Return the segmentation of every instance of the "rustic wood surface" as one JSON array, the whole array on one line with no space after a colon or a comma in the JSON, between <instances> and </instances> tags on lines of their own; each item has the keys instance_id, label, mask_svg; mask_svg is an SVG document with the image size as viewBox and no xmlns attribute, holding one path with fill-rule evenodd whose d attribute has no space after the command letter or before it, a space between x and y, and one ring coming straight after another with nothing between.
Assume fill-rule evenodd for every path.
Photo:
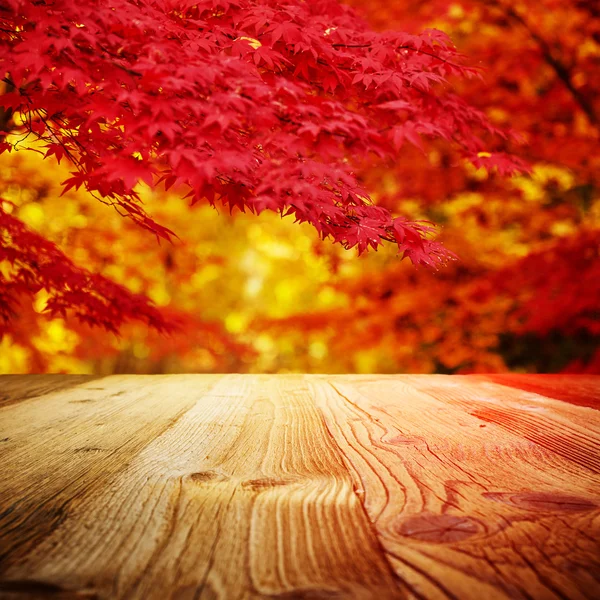
<instances>
[{"instance_id":1,"label":"rustic wood surface","mask_svg":"<svg viewBox=\"0 0 600 600\"><path fill-rule=\"evenodd\" d=\"M115 599L278 598L401 598L474 600L516 598L532 600L596 599L600 597L600 398L600 378L569 376L278 376L204 375L83 377L57 376L0 376L0 598Z\"/></svg>"}]
</instances>

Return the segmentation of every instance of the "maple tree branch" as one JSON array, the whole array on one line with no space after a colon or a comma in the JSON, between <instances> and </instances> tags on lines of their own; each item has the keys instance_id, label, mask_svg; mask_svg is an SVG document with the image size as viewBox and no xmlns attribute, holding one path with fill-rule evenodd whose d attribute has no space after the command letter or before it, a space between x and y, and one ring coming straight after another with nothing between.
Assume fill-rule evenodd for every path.
<instances>
[{"instance_id":1,"label":"maple tree branch","mask_svg":"<svg viewBox=\"0 0 600 600\"><path fill-rule=\"evenodd\" d=\"M554 71L557 76L569 92L574 100L586 115L592 124L597 125L599 122L593 106L586 96L575 87L570 70L563 62L554 55L547 41L538 33L533 29L525 19L511 7L507 7L500 3L492 1L490 4L500 7L504 11L506 15L512 18L522 25L536 43L540 49L543 57L546 62Z\"/></svg>"},{"instance_id":2,"label":"maple tree branch","mask_svg":"<svg viewBox=\"0 0 600 600\"><path fill-rule=\"evenodd\" d=\"M140 73L132 69L129 69L115 61L122 60L121 57L112 52L101 44L97 42L98 47L109 57L112 58L111 64L124 71L133 77L143 77L142 73Z\"/></svg>"},{"instance_id":3,"label":"maple tree branch","mask_svg":"<svg viewBox=\"0 0 600 600\"><path fill-rule=\"evenodd\" d=\"M106 200L91 190L86 186L86 190L91 197L105 205L110 206L122 217L127 217L138 223L143 224L139 216L134 215L131 210L131 204L118 198L115 200ZM52 137L46 139L50 139L61 146L67 157L79 173L85 174L85 169L72 153L68 146L56 135L49 123L49 120L54 122L54 119L48 119L38 110L34 111L46 126ZM87 152L86 148L69 132L65 131L63 132L79 147L81 152ZM140 212L140 217L147 217L145 211L141 210L139 206L135 206ZM121 212L118 207L122 207L125 212Z\"/></svg>"},{"instance_id":4,"label":"maple tree branch","mask_svg":"<svg viewBox=\"0 0 600 600\"><path fill-rule=\"evenodd\" d=\"M11 120L12 122L13 109L11 108L0 107L0 141L2 141L7 133L11 130L10 126ZM10 79L5 77L1 80L5 85L5 90L3 90L3 93L9 93L14 91L15 87L14 83Z\"/></svg>"},{"instance_id":5,"label":"maple tree branch","mask_svg":"<svg viewBox=\"0 0 600 600\"><path fill-rule=\"evenodd\" d=\"M341 47L346 48L369 48L373 45L371 43L361 44L351 44L339 43L335 43L331 46L335 48Z\"/></svg>"}]
</instances>

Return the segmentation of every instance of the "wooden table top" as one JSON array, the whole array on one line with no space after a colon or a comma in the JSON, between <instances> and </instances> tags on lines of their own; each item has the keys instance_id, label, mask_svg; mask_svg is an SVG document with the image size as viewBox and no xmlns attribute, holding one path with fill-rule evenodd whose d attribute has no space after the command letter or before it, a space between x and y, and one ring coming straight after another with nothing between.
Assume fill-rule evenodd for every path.
<instances>
[{"instance_id":1,"label":"wooden table top","mask_svg":"<svg viewBox=\"0 0 600 600\"><path fill-rule=\"evenodd\" d=\"M0 376L0 598L197 599L273 598L277 599L392 598L475 600L510 598L561 600L600 598L600 376L290 376L201 375L85 377L87 376Z\"/></svg>"}]
</instances>

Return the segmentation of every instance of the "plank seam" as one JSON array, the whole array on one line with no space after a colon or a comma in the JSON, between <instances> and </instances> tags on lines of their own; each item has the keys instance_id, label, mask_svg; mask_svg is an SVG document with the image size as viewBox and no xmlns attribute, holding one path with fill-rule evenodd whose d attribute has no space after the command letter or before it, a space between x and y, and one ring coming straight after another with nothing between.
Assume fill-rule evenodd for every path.
<instances>
[{"instance_id":1,"label":"plank seam","mask_svg":"<svg viewBox=\"0 0 600 600\"><path fill-rule=\"evenodd\" d=\"M352 493L358 502L365 521L379 551L383 561L393 581L395 581L400 591L408 591L421 600L425 598L407 582L398 575L390 562L388 554L383 545L374 523L370 519L363 501L360 495L356 493L354 485ZM347 466L347 461L346 456L329 427L321 407L315 405L318 412L319 417L332 445L349 477L353 479L352 475ZM337 395L351 402L340 393L332 383L325 381L326 385L331 387Z\"/></svg>"}]
</instances>

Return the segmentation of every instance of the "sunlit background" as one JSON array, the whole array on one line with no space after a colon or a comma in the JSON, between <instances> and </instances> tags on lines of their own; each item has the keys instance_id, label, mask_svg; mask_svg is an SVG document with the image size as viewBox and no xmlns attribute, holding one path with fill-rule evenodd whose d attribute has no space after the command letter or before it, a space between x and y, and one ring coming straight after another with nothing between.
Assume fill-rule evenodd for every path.
<instances>
[{"instance_id":1,"label":"sunlit background","mask_svg":"<svg viewBox=\"0 0 600 600\"><path fill-rule=\"evenodd\" d=\"M180 236L173 244L162 242L81 191L60 196L69 168L30 150L0 156L0 195L16 204L12 212L32 228L55 242L76 264L101 273L150 298L181 324L178 332L165 336L134 323L125 327L120 336L84 326L75 319L47 318L44 291L38 293L33 306L23 306L13 331L0 341L0 372L135 373L203 372L411 372L415 373L522 372L600 372L600 217L598 116L600 112L600 14L587 2L404 2L352 1L376 27L395 27L414 32L431 25L447 31L473 64L486 69L484 81L454 82L457 88L499 124L519 130L526 145L512 148L532 164L532 175L505 180L462 162L445 145L430 145L426 156L408 148L402 163L366 169L363 177L374 197L400 215L437 222L444 243L460 259L438 273L412 267L390 248L360 256L319 240L314 230L273 214L249 215L197 205L192 208L177 194L140 188L149 213Z\"/></svg>"}]
</instances>

